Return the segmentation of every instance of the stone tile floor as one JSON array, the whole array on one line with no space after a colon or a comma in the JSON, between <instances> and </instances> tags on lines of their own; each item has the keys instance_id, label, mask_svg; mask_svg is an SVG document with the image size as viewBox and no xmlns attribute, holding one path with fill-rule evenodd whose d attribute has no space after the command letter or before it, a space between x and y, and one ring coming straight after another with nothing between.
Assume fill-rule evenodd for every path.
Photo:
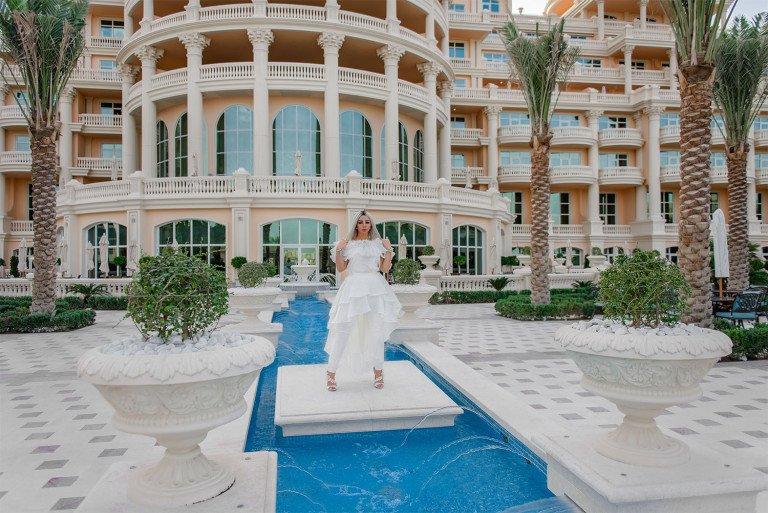
<instances>
[{"instance_id":1,"label":"stone tile floor","mask_svg":"<svg viewBox=\"0 0 768 513\"><path fill-rule=\"evenodd\" d=\"M87 350L117 336L124 336L135 329L129 320L120 322L121 312L99 312L96 325L71 333L0 336L0 512L16 513L75 510L111 463L160 457L160 452L151 439L119 432L110 425L111 410L92 386L76 379L75 370L77 359ZM492 304L428 306L419 313L441 324L440 345L476 370L531 406L527 413L550 418L566 426L609 428L621 420L614 405L581 389L579 385L580 373L551 338L561 322L518 322L496 316ZM692 404L673 408L658 422L683 437L748 462L768 474L768 361L739 364L720 364L706 377L704 398Z\"/></svg>"}]
</instances>

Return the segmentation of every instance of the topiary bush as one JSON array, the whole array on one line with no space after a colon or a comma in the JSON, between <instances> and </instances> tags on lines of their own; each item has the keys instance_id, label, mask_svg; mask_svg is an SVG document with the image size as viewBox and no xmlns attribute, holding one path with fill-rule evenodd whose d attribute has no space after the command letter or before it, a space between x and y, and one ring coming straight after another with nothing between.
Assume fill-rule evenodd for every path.
<instances>
[{"instance_id":1,"label":"topiary bush","mask_svg":"<svg viewBox=\"0 0 768 513\"><path fill-rule=\"evenodd\" d=\"M503 316L520 320L566 320L586 318L591 318L594 314L594 304L589 302L583 302L574 300L554 301L552 303L543 305L534 305L519 298L508 298L497 301L495 308L498 313Z\"/></svg>"},{"instance_id":2,"label":"topiary bush","mask_svg":"<svg viewBox=\"0 0 768 513\"><path fill-rule=\"evenodd\" d=\"M768 325L764 324L760 324L748 329L734 327L728 323L724 326L716 322L715 327L727 335L733 341L733 349L729 359L740 360L744 359L751 360L768 357Z\"/></svg>"},{"instance_id":3,"label":"topiary bush","mask_svg":"<svg viewBox=\"0 0 768 513\"><path fill-rule=\"evenodd\" d=\"M419 283L421 267L417 262L411 259L403 259L396 262L393 266L393 278L395 283L405 285L414 285Z\"/></svg>"},{"instance_id":4,"label":"topiary bush","mask_svg":"<svg viewBox=\"0 0 768 513\"><path fill-rule=\"evenodd\" d=\"M503 277L498 277L489 279L488 278L488 283L494 290L498 291L502 291L510 282L509 278Z\"/></svg>"},{"instance_id":5,"label":"topiary bush","mask_svg":"<svg viewBox=\"0 0 768 513\"><path fill-rule=\"evenodd\" d=\"M127 308L127 316L133 320L145 339L155 334L165 342L175 335L181 335L182 339L188 339L209 329L223 315L228 311L228 298L225 274L221 271L195 257L176 252L140 260L139 268L127 290L128 301Z\"/></svg>"},{"instance_id":6,"label":"topiary bush","mask_svg":"<svg viewBox=\"0 0 768 513\"><path fill-rule=\"evenodd\" d=\"M55 300L56 312L54 316L43 314L30 314L29 310L32 300L28 295L19 297L0 297L0 333L33 333L66 331L81 328L95 323L95 313L89 309L83 309L82 301L74 296Z\"/></svg>"},{"instance_id":7,"label":"topiary bush","mask_svg":"<svg viewBox=\"0 0 768 513\"><path fill-rule=\"evenodd\" d=\"M513 256L502 256L501 259L501 264L504 266L518 266L519 264L519 260L517 256L515 255L511 255Z\"/></svg>"},{"instance_id":8,"label":"topiary bush","mask_svg":"<svg viewBox=\"0 0 768 513\"><path fill-rule=\"evenodd\" d=\"M611 267L601 273L599 285L599 300L604 304L603 308L606 318L629 323L634 327L657 327L662 324L674 324L687 307L685 301L690 293L690 289L679 268L666 260L656 251L644 251L636 250L632 256L618 256Z\"/></svg>"},{"instance_id":9,"label":"topiary bush","mask_svg":"<svg viewBox=\"0 0 768 513\"><path fill-rule=\"evenodd\" d=\"M257 287L263 284L267 278L274 276L276 273L276 267L272 264L268 262L247 262L241 266L238 272L238 279L243 286L248 288Z\"/></svg>"},{"instance_id":10,"label":"topiary bush","mask_svg":"<svg viewBox=\"0 0 768 513\"><path fill-rule=\"evenodd\" d=\"M425 256L432 256L436 253L434 247L430 246L425 246L422 250L422 255Z\"/></svg>"},{"instance_id":11,"label":"topiary bush","mask_svg":"<svg viewBox=\"0 0 768 513\"><path fill-rule=\"evenodd\" d=\"M127 258L124 256L120 255L113 257L112 263L119 269L121 269L125 267L127 263Z\"/></svg>"},{"instance_id":12,"label":"topiary bush","mask_svg":"<svg viewBox=\"0 0 768 513\"><path fill-rule=\"evenodd\" d=\"M119 297L115 296L97 296L90 298L88 306L95 310L127 310L128 298L124 296Z\"/></svg>"},{"instance_id":13,"label":"topiary bush","mask_svg":"<svg viewBox=\"0 0 768 513\"><path fill-rule=\"evenodd\" d=\"M592 247L590 253L590 255L595 256L599 256L603 255L603 252L601 248L597 247Z\"/></svg>"},{"instance_id":14,"label":"topiary bush","mask_svg":"<svg viewBox=\"0 0 768 513\"><path fill-rule=\"evenodd\" d=\"M246 257L240 256L236 256L231 259L231 264L234 269L240 269L247 261Z\"/></svg>"},{"instance_id":15,"label":"topiary bush","mask_svg":"<svg viewBox=\"0 0 768 513\"><path fill-rule=\"evenodd\" d=\"M18 268L19 261L18 256L14 255L13 254L10 258L10 269L9 271L12 277L19 277L20 275Z\"/></svg>"},{"instance_id":16,"label":"topiary bush","mask_svg":"<svg viewBox=\"0 0 768 513\"><path fill-rule=\"evenodd\" d=\"M467 260L466 256L462 255L458 255L453 258L453 263L456 265L461 266L465 264L466 264Z\"/></svg>"}]
</instances>

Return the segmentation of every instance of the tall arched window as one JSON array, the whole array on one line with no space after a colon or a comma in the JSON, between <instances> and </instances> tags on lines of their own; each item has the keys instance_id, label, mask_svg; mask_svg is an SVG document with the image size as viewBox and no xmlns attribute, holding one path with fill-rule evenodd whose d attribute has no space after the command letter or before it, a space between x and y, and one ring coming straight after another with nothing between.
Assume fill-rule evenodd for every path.
<instances>
[{"instance_id":1,"label":"tall arched window","mask_svg":"<svg viewBox=\"0 0 768 513\"><path fill-rule=\"evenodd\" d=\"M414 137L413 154L413 161L414 181L419 182L424 182L424 144L422 131L417 130Z\"/></svg>"},{"instance_id":2,"label":"tall arched window","mask_svg":"<svg viewBox=\"0 0 768 513\"><path fill-rule=\"evenodd\" d=\"M112 262L116 256L121 256L127 258L127 230L125 226L117 223L109 222L105 222L92 225L86 229L85 256L85 269L86 273L89 278L96 278L104 275L100 270L102 262L99 242L105 233L107 237L107 260L109 264L109 276L124 276L126 270L124 266L118 266Z\"/></svg>"},{"instance_id":3,"label":"tall arched window","mask_svg":"<svg viewBox=\"0 0 768 513\"><path fill-rule=\"evenodd\" d=\"M372 178L373 169L372 140L372 132L370 124L364 115L358 111L344 111L340 116L340 136L341 176L345 176L352 170L357 170L364 178Z\"/></svg>"},{"instance_id":4,"label":"tall arched window","mask_svg":"<svg viewBox=\"0 0 768 513\"><path fill-rule=\"evenodd\" d=\"M407 241L406 248L406 258L414 259L423 254L424 247L429 244L429 227L416 223L405 221L388 221L376 225L379 232L384 238L388 238L392 244L395 251L395 255L399 255L399 244L401 236L405 236Z\"/></svg>"},{"instance_id":5,"label":"tall arched window","mask_svg":"<svg viewBox=\"0 0 768 513\"><path fill-rule=\"evenodd\" d=\"M278 176L287 176L295 174L297 163L297 152L300 152L301 160L301 166L300 175L305 176L321 176L321 131L318 119L310 109L302 105L290 105L282 109L276 116L273 122L273 175Z\"/></svg>"},{"instance_id":6,"label":"tall arched window","mask_svg":"<svg viewBox=\"0 0 768 513\"><path fill-rule=\"evenodd\" d=\"M570 251L571 257L571 266L583 266L583 250L579 248L575 247L571 247ZM560 247L555 249L555 258L562 258L566 259L564 265L569 266L567 261L568 253L568 247Z\"/></svg>"},{"instance_id":7,"label":"tall arched window","mask_svg":"<svg viewBox=\"0 0 768 513\"><path fill-rule=\"evenodd\" d=\"M168 132L166 124L162 121L158 121L156 128L157 144L156 150L157 172L157 177L168 177L169 173L169 163Z\"/></svg>"},{"instance_id":8,"label":"tall arched window","mask_svg":"<svg viewBox=\"0 0 768 513\"><path fill-rule=\"evenodd\" d=\"M453 242L453 250L452 255L454 272L460 274L468 274L479 275L483 273L483 232L480 228L470 225L463 225L454 228L452 236ZM456 259L461 256L463 259Z\"/></svg>"},{"instance_id":9,"label":"tall arched window","mask_svg":"<svg viewBox=\"0 0 768 513\"><path fill-rule=\"evenodd\" d=\"M174 175L178 177L188 176L188 138L187 113L183 113L177 121L174 133Z\"/></svg>"},{"instance_id":10,"label":"tall arched window","mask_svg":"<svg viewBox=\"0 0 768 513\"><path fill-rule=\"evenodd\" d=\"M250 109L241 105L234 105L227 108L218 119L216 130L216 174L221 175L231 175L241 167L249 172L253 172L253 115Z\"/></svg>"},{"instance_id":11,"label":"tall arched window","mask_svg":"<svg viewBox=\"0 0 768 513\"><path fill-rule=\"evenodd\" d=\"M408 137L406 128L403 123L399 123L398 158L399 156L398 163L400 175L400 181L408 181L408 164L409 160L408 143Z\"/></svg>"},{"instance_id":12,"label":"tall arched window","mask_svg":"<svg viewBox=\"0 0 768 513\"><path fill-rule=\"evenodd\" d=\"M170 222L158 227L158 254L166 248L172 248L175 241L178 245L179 249L191 255L197 256L210 264L224 269L226 260L226 229L225 225L210 221L189 219Z\"/></svg>"},{"instance_id":13,"label":"tall arched window","mask_svg":"<svg viewBox=\"0 0 768 513\"><path fill-rule=\"evenodd\" d=\"M306 261L311 265L315 265L320 274L335 274L335 266L330 257L333 245L337 239L337 229L336 225L312 219L287 219L266 224L262 226L262 261L271 262L280 270L282 276L294 274L290 266Z\"/></svg>"}]
</instances>

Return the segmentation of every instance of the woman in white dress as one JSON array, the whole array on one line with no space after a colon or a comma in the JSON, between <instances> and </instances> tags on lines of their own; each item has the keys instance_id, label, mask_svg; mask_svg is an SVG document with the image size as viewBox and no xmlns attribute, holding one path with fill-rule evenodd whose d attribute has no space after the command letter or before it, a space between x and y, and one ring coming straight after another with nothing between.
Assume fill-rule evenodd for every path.
<instances>
[{"instance_id":1,"label":"woman in white dress","mask_svg":"<svg viewBox=\"0 0 768 513\"><path fill-rule=\"evenodd\" d=\"M370 215L362 210L356 217L348 237L336 243L331 256L339 272L348 271L347 276L337 293L330 312L328 327L329 331L325 349L329 356L327 371L327 389L332 392L337 390L336 373L343 358L355 369L373 369L375 388L380 389L384 386L383 372L384 354L384 344L398 324L401 306L393 291L380 272L386 272L390 270L393 253L390 241L381 238Z\"/></svg>"}]
</instances>

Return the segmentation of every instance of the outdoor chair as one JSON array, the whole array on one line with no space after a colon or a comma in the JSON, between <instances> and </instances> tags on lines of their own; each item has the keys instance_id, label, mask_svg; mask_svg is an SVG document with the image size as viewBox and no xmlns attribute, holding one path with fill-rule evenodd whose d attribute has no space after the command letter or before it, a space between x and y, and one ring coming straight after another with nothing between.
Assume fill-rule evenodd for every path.
<instances>
[{"instance_id":1,"label":"outdoor chair","mask_svg":"<svg viewBox=\"0 0 768 513\"><path fill-rule=\"evenodd\" d=\"M714 317L728 320L734 325L738 324L740 327L744 327L744 320L751 321L758 325L759 321L759 310L763 304L765 295L761 292L757 291L745 291L744 293L738 294L735 298L730 311L720 312L715 312Z\"/></svg>"},{"instance_id":2,"label":"outdoor chair","mask_svg":"<svg viewBox=\"0 0 768 513\"><path fill-rule=\"evenodd\" d=\"M762 294L762 300L758 308L758 319L760 315L765 316L768 321L768 287L762 286L750 286L747 292L757 292Z\"/></svg>"}]
</instances>

